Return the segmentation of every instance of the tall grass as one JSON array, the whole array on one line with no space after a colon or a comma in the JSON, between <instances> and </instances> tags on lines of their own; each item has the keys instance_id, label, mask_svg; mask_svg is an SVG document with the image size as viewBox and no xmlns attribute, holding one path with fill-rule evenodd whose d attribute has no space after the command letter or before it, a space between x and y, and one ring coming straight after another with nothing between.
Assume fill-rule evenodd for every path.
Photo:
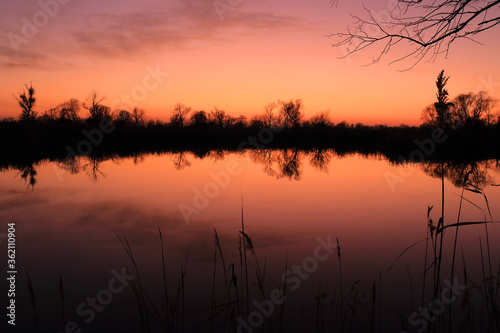
<instances>
[{"instance_id":1,"label":"tall grass","mask_svg":"<svg viewBox=\"0 0 500 333\"><path fill-rule=\"evenodd\" d=\"M401 329L410 332L417 332L419 327L413 327L409 321L411 314L419 308L427 307L430 301L440 299L444 287L442 279L449 268L449 278L452 283L458 271L466 288L455 302L433 321L429 322L426 332L500 332L499 317L500 264L494 274L489 225L499 222L493 220L488 200L484 191L465 183L460 192L456 223L445 223L443 207L437 225L432 220L432 206L427 207L426 236L403 250L387 270L388 275L397 263L420 244L425 244L422 253L423 270L416 280L408 261L404 264L409 283L408 310L401 314ZM237 234L237 256L231 256L217 230L213 229L213 269L211 273L211 289L204 308L193 312L188 302L193 296L188 259L180 266L179 281L170 281L167 277L173 266L168 264L165 250L165 238L160 227L158 233L161 259L158 263L162 274L160 288L147 286L132 247L124 233L117 236L132 266L131 270L136 279L130 281L137 309L140 332L157 332L158 328L163 332L237 332L238 318L246 319L254 309L253 300L264 301L269 300L269 286L266 281L267 258L260 262L257 251L258 239L253 240L245 227L243 206L241 212L241 228ZM333 278L324 278L323 273L315 290L301 300L293 299L285 278L277 287L283 292L284 302L275 308L273 314L265 318L262 324L255 332L386 332L387 307L390 303L390 297L383 296L382 282L387 283L380 270L378 278L367 283L366 279L346 280L343 262L344 252L337 237L336 244L338 265L329 265ZM484 233L478 236L478 247L481 278L477 281L472 280L460 239L464 228L484 227ZM464 221L462 211L467 203L478 209L483 215L483 221ZM28 273L28 290L34 313L33 326L35 331L38 323L34 289ZM59 294L62 306L62 319L65 323L65 298L62 275L59 275ZM480 195L484 202L485 210L466 195ZM451 247L444 246L447 239L446 231L452 230ZM288 252L283 267L285 273L289 270ZM415 299L414 290L420 291L422 296ZM160 291L152 298L151 289ZM191 321L194 316L197 323L194 329ZM168 289L176 283L174 291ZM302 309L294 313L297 305Z\"/></svg>"}]
</instances>

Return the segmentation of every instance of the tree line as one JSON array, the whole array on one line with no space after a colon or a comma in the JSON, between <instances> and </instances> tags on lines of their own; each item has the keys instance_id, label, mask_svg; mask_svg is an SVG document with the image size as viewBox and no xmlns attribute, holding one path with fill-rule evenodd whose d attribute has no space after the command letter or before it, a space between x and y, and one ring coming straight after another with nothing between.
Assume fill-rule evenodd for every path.
<instances>
[{"instance_id":1,"label":"tree line","mask_svg":"<svg viewBox=\"0 0 500 333\"><path fill-rule=\"evenodd\" d=\"M473 128L488 126L495 124L499 125L500 114L493 115L493 111L499 100L490 97L488 93L484 91L464 93L458 95L453 99L449 101L449 94L446 88L449 77L445 76L443 69L439 74L436 80L437 94L436 92L437 101L423 109L421 117L424 125L443 128L456 128L460 127Z\"/></svg>"},{"instance_id":2,"label":"tree line","mask_svg":"<svg viewBox=\"0 0 500 333\"><path fill-rule=\"evenodd\" d=\"M114 124L126 126L139 126L166 125L179 128L185 127L208 128L275 128L280 127L297 129L301 127L323 128L335 126L327 112L320 112L306 120L303 111L303 103L301 99L279 100L266 105L262 114L255 115L249 119L243 115L236 117L229 115L225 110L215 107L211 111L195 110L181 103L176 104L168 122L164 122L147 118L145 110L135 107L131 110L113 110L104 103L106 96L92 90L83 102L73 98L45 111L40 115L33 109L36 101L35 90L31 84L26 84L24 90L15 96L21 109L20 121L28 122L80 124L95 124L104 119L110 119ZM437 101L423 109L421 116L423 126L445 128L476 128L488 126L500 126L500 115L492 113L499 100L493 98L486 92L482 91L475 93L463 93L450 100L446 85L449 79L444 74L444 70L439 73L436 81L437 93ZM86 117L81 117L82 109L86 110ZM343 122L336 126L344 127L349 125Z\"/></svg>"}]
</instances>

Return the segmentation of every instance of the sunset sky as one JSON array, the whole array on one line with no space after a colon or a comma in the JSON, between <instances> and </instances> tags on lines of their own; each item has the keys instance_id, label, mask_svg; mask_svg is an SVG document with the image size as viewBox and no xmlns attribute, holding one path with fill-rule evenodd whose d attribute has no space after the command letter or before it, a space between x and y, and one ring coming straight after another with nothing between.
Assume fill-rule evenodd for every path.
<instances>
[{"instance_id":1,"label":"sunset sky","mask_svg":"<svg viewBox=\"0 0 500 333\"><path fill-rule=\"evenodd\" d=\"M347 59L336 59L343 55L342 50L331 47L332 40L326 37L329 33L343 31L352 21L350 14L363 15L363 1L339 1L338 7L332 6L328 0L315 1L279 0L172 0L164 1L60 0L56 9L55 0L35 1L20 0L3 2L0 17L0 64L1 68L0 91L0 117L17 117L20 111L13 96L30 81L38 92L35 110L40 113L70 98L84 99L93 88L107 96L106 104L114 108L141 107L152 118L168 119L176 102L198 109L210 110L216 106L235 116L243 114L249 117L262 112L264 106L273 101L299 98L303 100L306 118L327 109L334 121L398 124L420 124L420 111L435 100L435 78L442 68L451 77L448 87L451 98L460 93L483 89L496 98L500 98L500 80L498 28L477 36L482 45L469 41L459 41L453 44L447 60L443 55L433 63L423 63L409 71L397 71L407 68L411 62L388 65L398 54L390 54L378 64L367 66L378 49L368 49ZM381 15L390 9L392 1L364 1L366 7ZM217 13L216 5L222 4L233 9ZM162 73L156 81L149 75L155 69ZM47 7L50 15L43 14L42 3L51 4ZM136 98L123 98L135 92ZM21 38L12 43L14 34Z\"/></svg>"}]
</instances>

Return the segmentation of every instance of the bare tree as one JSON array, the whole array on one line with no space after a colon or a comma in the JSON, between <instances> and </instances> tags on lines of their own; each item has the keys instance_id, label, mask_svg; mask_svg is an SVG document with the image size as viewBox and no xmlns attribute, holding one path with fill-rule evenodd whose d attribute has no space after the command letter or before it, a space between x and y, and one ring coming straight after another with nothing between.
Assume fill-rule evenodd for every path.
<instances>
[{"instance_id":1,"label":"bare tree","mask_svg":"<svg viewBox=\"0 0 500 333\"><path fill-rule=\"evenodd\" d=\"M108 106L102 105L98 105L95 109L95 114L93 118L91 119L97 120L108 119L112 119L112 115L111 108Z\"/></svg>"},{"instance_id":2,"label":"bare tree","mask_svg":"<svg viewBox=\"0 0 500 333\"><path fill-rule=\"evenodd\" d=\"M80 118L78 114L80 110L80 102L76 99L73 98L61 104L60 103L59 109L60 107L60 112L59 117L64 120L68 120L74 123L79 122Z\"/></svg>"},{"instance_id":3,"label":"bare tree","mask_svg":"<svg viewBox=\"0 0 500 333\"><path fill-rule=\"evenodd\" d=\"M299 126L303 116L301 111L302 107L302 99L296 99L295 101L292 99L287 102L280 101L281 107L280 111L280 115L283 124L285 128L292 127L296 128Z\"/></svg>"},{"instance_id":4,"label":"bare tree","mask_svg":"<svg viewBox=\"0 0 500 333\"><path fill-rule=\"evenodd\" d=\"M103 101L107 98L103 95L101 95L96 92L96 90L92 90L87 97L85 102L83 103L83 107L89 111L91 120L98 120L104 119L100 117L102 113L102 111L104 111L101 107Z\"/></svg>"},{"instance_id":5,"label":"bare tree","mask_svg":"<svg viewBox=\"0 0 500 333\"><path fill-rule=\"evenodd\" d=\"M205 111L201 110L202 111L197 111L192 114L190 118L191 125L197 127L205 127L208 125L209 121L207 114Z\"/></svg>"},{"instance_id":6,"label":"bare tree","mask_svg":"<svg viewBox=\"0 0 500 333\"><path fill-rule=\"evenodd\" d=\"M327 111L323 111L325 112L320 112L313 116L311 118L309 121L310 125L316 128L324 128L332 125L332 122L329 116L329 112Z\"/></svg>"},{"instance_id":7,"label":"bare tree","mask_svg":"<svg viewBox=\"0 0 500 333\"><path fill-rule=\"evenodd\" d=\"M131 113L125 110L118 110L120 111L115 111L117 115L116 118L118 121L124 124L130 123L132 122L132 118Z\"/></svg>"},{"instance_id":8,"label":"bare tree","mask_svg":"<svg viewBox=\"0 0 500 333\"><path fill-rule=\"evenodd\" d=\"M56 108L51 108L45 111L41 117L44 121L48 120L51 121L55 121L60 118L59 117L60 111L58 107L54 107Z\"/></svg>"},{"instance_id":9,"label":"bare tree","mask_svg":"<svg viewBox=\"0 0 500 333\"><path fill-rule=\"evenodd\" d=\"M442 54L447 55L451 44L458 39L466 39L474 41L475 36L500 24L500 0L467 0L463 1L451 0L397 0L396 5L387 14L385 19L364 7L368 17L353 16L354 22L354 27L349 28L344 32L333 33L328 36L336 39L333 46L346 48L343 58L376 44L381 44L381 51L373 58L372 63L377 62L394 47L406 44L412 46L413 50L394 60L391 63L413 57L414 61L412 67L424 59L432 61Z\"/></svg>"},{"instance_id":10,"label":"bare tree","mask_svg":"<svg viewBox=\"0 0 500 333\"><path fill-rule=\"evenodd\" d=\"M439 126L436 124L438 123L437 118L437 112L433 103L432 105L429 105L423 109L421 114L421 118L423 125L435 127Z\"/></svg>"},{"instance_id":11,"label":"bare tree","mask_svg":"<svg viewBox=\"0 0 500 333\"><path fill-rule=\"evenodd\" d=\"M217 126L221 128L226 126L226 123L228 119L228 117L225 112L225 111L216 107L214 107L214 109L210 114L210 120L214 122L216 125Z\"/></svg>"},{"instance_id":12,"label":"bare tree","mask_svg":"<svg viewBox=\"0 0 500 333\"><path fill-rule=\"evenodd\" d=\"M262 117L262 121L263 121L265 126L268 127L272 127L276 125L277 120L277 116L274 112L277 107L278 107L278 103L273 102L268 104L264 107L264 113Z\"/></svg>"},{"instance_id":13,"label":"bare tree","mask_svg":"<svg viewBox=\"0 0 500 333\"><path fill-rule=\"evenodd\" d=\"M451 114L455 121L456 122L467 126L474 127L485 125L490 125L491 112L498 100L492 99L486 92L482 91L476 94L468 93L458 95L453 101L453 106Z\"/></svg>"},{"instance_id":14,"label":"bare tree","mask_svg":"<svg viewBox=\"0 0 500 333\"><path fill-rule=\"evenodd\" d=\"M236 118L234 118L234 125L239 128L245 128L247 125L247 117L243 115L241 115Z\"/></svg>"},{"instance_id":15,"label":"bare tree","mask_svg":"<svg viewBox=\"0 0 500 333\"><path fill-rule=\"evenodd\" d=\"M498 103L498 99L495 99L489 96L487 92L483 91L480 91L480 92L476 94L476 103L475 107L478 111L482 111L482 113L486 119L485 118L486 124L486 125L490 126L491 124L492 111Z\"/></svg>"},{"instance_id":16,"label":"bare tree","mask_svg":"<svg viewBox=\"0 0 500 333\"><path fill-rule=\"evenodd\" d=\"M144 125L145 121L145 111L136 107L135 106L131 114L132 121L136 126L140 126Z\"/></svg>"},{"instance_id":17,"label":"bare tree","mask_svg":"<svg viewBox=\"0 0 500 333\"><path fill-rule=\"evenodd\" d=\"M25 90L19 93L19 97L14 96L18 102L22 110L21 114L20 119L26 121L30 121L34 120L37 114L33 109L36 99L34 96L35 92L34 88L33 88L31 82L30 85L25 84Z\"/></svg>"},{"instance_id":18,"label":"bare tree","mask_svg":"<svg viewBox=\"0 0 500 333\"><path fill-rule=\"evenodd\" d=\"M192 110L191 108L184 105L180 103L177 103L174 108L174 112L170 118L170 123L175 126L183 127L185 124L187 120L187 116Z\"/></svg>"}]
</instances>

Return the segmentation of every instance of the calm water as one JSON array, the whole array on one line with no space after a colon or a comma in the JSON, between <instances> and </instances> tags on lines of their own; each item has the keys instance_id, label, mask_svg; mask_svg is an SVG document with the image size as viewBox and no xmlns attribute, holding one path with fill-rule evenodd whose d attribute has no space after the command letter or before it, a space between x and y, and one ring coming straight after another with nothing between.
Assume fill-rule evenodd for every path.
<instances>
[{"instance_id":1,"label":"calm water","mask_svg":"<svg viewBox=\"0 0 500 333\"><path fill-rule=\"evenodd\" d=\"M289 150L236 153L215 152L201 158L190 153L153 155L99 161L83 159L72 165L44 162L22 170L6 170L0 174L0 235L2 253L6 253L7 222L16 222L17 273L16 290L17 314L16 331L62 332L64 323L72 322L83 332L140 332L141 321L132 286L115 278L126 267L135 275L134 267L117 237L125 235L133 251L143 287L161 313L163 289L161 253L158 228L163 232L169 297L175 298L181 278L181 270L185 270L183 314L179 307L178 330L208 332L211 328L213 271L214 267L214 227L218 232L227 272L233 263L240 288L241 280L238 244L243 200L245 231L252 239L255 256L248 252L250 313L256 309L252 302L262 300L256 284L256 255L261 273L265 270L264 295L267 299L273 290L283 287L282 274L289 268L287 297L284 331L326 331L335 324L340 300L339 262L336 247L317 250L319 244L340 241L344 303L356 298L355 315L347 311L346 327L356 330L361 324L368 328L372 302L372 284L376 285L375 327L382 318L382 331L401 332L402 324L421 304L428 206L434 206L430 216L437 222L441 214L441 167L437 165L393 165L382 158L356 155L338 156L332 151L304 152ZM493 220L499 217L500 187L490 186L500 182L499 169L494 160L466 166L445 167L445 224L456 223L460 202L460 180L469 171L471 180L485 191ZM460 228L455 276L463 283L462 251L469 279L483 281L479 238L486 252L485 225ZM466 190L460 221L479 221L490 220L484 196ZM455 228L445 232L442 280L449 279ZM495 275L499 264L499 226L489 225L490 254ZM218 305L227 303L221 260L217 257L215 298ZM36 312L30 300L27 272L30 278L35 298ZM220 319L214 330L220 332L231 328ZM88 297L105 302L92 311ZM390 269L401 252L416 242ZM2 294L8 288L3 277ZM407 331L416 331L420 326L410 326ZM60 294L61 275L64 306ZM159 329L152 318L153 331ZM424 304L432 299L429 291Z\"/></svg>"}]
</instances>

